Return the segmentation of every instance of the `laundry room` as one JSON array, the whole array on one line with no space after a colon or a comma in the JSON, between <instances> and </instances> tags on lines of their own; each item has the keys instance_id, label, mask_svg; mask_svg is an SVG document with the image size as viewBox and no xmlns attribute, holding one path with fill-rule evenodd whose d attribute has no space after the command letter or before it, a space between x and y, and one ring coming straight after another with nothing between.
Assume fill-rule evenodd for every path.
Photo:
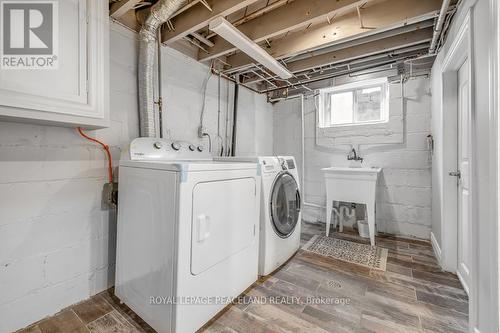
<instances>
[{"instance_id":1,"label":"laundry room","mask_svg":"<svg viewBox=\"0 0 500 333\"><path fill-rule=\"evenodd\" d=\"M0 0L0 333L131 332L185 333L200 332L458 332L499 333L500 319L500 237L499 218L500 152L499 89L500 65L500 5L494 0L69 0Z\"/></svg>"}]
</instances>

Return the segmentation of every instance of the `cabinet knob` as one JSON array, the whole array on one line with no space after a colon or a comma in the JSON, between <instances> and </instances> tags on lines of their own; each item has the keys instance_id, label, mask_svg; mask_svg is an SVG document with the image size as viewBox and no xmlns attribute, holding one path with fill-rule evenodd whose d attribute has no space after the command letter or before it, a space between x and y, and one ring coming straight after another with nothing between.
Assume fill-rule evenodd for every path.
<instances>
[{"instance_id":1,"label":"cabinet knob","mask_svg":"<svg viewBox=\"0 0 500 333\"><path fill-rule=\"evenodd\" d=\"M161 142L156 142L153 144L154 148L159 149L161 149L163 145L162 144Z\"/></svg>"}]
</instances>

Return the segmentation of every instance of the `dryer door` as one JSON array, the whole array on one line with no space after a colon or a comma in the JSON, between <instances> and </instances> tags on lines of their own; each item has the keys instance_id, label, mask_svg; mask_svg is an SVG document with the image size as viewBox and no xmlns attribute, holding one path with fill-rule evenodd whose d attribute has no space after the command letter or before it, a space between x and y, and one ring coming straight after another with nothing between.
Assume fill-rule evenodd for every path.
<instances>
[{"instance_id":1,"label":"dryer door","mask_svg":"<svg viewBox=\"0 0 500 333\"><path fill-rule=\"evenodd\" d=\"M298 222L300 214L300 206L301 200L298 185L293 176L289 172L284 172L279 174L274 182L271 194L270 203L271 223L276 233L283 238L287 238L294 230Z\"/></svg>"},{"instance_id":2,"label":"dryer door","mask_svg":"<svg viewBox=\"0 0 500 333\"><path fill-rule=\"evenodd\" d=\"M253 244L256 239L256 225L258 221L258 198L256 194L256 184L254 178L237 179L199 183L193 188L192 227L191 260L191 274L197 275L207 270Z\"/></svg>"}]
</instances>

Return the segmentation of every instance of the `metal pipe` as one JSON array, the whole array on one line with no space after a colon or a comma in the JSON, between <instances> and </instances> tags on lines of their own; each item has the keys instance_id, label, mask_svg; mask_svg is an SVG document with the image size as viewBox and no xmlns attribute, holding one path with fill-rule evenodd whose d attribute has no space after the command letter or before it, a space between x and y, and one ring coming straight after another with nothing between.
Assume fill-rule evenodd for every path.
<instances>
[{"instance_id":1,"label":"metal pipe","mask_svg":"<svg viewBox=\"0 0 500 333\"><path fill-rule=\"evenodd\" d=\"M172 15L186 3L186 0L161 0L151 7L150 13L143 24L139 34L139 50L138 73L139 101L140 135L148 137L156 137L157 135L154 112L154 69L155 57L157 50L157 31Z\"/></svg>"},{"instance_id":2,"label":"metal pipe","mask_svg":"<svg viewBox=\"0 0 500 333\"><path fill-rule=\"evenodd\" d=\"M158 116L159 126L159 137L163 139L163 109L162 86L162 67L161 65L162 61L161 56L162 58L161 47L161 29L158 29L158 36L157 40L158 48L157 55L158 53L158 61L157 59L158 65L157 64L158 72L158 103L157 101L158 108L158 112L159 118Z\"/></svg>"},{"instance_id":3,"label":"metal pipe","mask_svg":"<svg viewBox=\"0 0 500 333\"><path fill-rule=\"evenodd\" d=\"M303 202L302 202L304 206L316 207L317 208L326 209L326 206L323 206L312 203L306 202L305 183L305 118L304 103L304 99L305 99L303 94L300 95L301 101L301 160L302 164L301 173L302 189L303 193L302 198L303 198Z\"/></svg>"},{"instance_id":4,"label":"metal pipe","mask_svg":"<svg viewBox=\"0 0 500 333\"><path fill-rule=\"evenodd\" d=\"M329 79L362 71L369 69L380 67L386 65L398 63L399 61L408 59L410 57L403 57L399 58L394 58L390 60L371 65L363 66L357 69L353 69L343 70L336 73L326 75L317 77L312 79L303 81L299 84L291 84L283 86L278 88L274 88L261 91L258 93L267 93L285 89L289 88L293 88L299 85L302 85L312 83Z\"/></svg>"},{"instance_id":5,"label":"metal pipe","mask_svg":"<svg viewBox=\"0 0 500 333\"><path fill-rule=\"evenodd\" d=\"M212 73L216 75L220 75L227 80L228 80L236 84L236 85L240 85L252 91L253 92L260 94L264 93L260 91L238 81L219 71L213 68L212 69Z\"/></svg>"},{"instance_id":6,"label":"metal pipe","mask_svg":"<svg viewBox=\"0 0 500 333\"><path fill-rule=\"evenodd\" d=\"M226 103L225 122L224 141L224 145L226 148L224 154L226 156L228 156L229 147L228 142L228 134L229 114L229 102L230 90L230 86L229 81L226 81Z\"/></svg>"},{"instance_id":7,"label":"metal pipe","mask_svg":"<svg viewBox=\"0 0 500 333\"><path fill-rule=\"evenodd\" d=\"M239 92L239 84L235 84L234 92L233 107L233 116L232 133L231 152L231 156L235 156L236 143L236 139L237 119L238 102Z\"/></svg>"},{"instance_id":8,"label":"metal pipe","mask_svg":"<svg viewBox=\"0 0 500 333\"><path fill-rule=\"evenodd\" d=\"M433 35L429 49L429 54L433 54L436 52L437 44L438 41L441 34L443 25L444 23L448 8L449 8L451 0L443 0L443 2L440 10L439 15L434 28L434 32Z\"/></svg>"}]
</instances>

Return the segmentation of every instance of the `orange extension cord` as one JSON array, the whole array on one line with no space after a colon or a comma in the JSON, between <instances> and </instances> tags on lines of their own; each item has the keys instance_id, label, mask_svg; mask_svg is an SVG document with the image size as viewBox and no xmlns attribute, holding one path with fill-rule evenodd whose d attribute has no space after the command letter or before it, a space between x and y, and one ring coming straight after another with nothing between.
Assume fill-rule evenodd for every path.
<instances>
[{"instance_id":1,"label":"orange extension cord","mask_svg":"<svg viewBox=\"0 0 500 333\"><path fill-rule=\"evenodd\" d=\"M88 136L82 131L81 127L78 127L77 130L81 136L85 138L102 146L105 151L107 155L108 163L108 172L109 182L112 183L113 181L112 159L112 157L110 151L109 146L96 139L92 138Z\"/></svg>"}]
</instances>

